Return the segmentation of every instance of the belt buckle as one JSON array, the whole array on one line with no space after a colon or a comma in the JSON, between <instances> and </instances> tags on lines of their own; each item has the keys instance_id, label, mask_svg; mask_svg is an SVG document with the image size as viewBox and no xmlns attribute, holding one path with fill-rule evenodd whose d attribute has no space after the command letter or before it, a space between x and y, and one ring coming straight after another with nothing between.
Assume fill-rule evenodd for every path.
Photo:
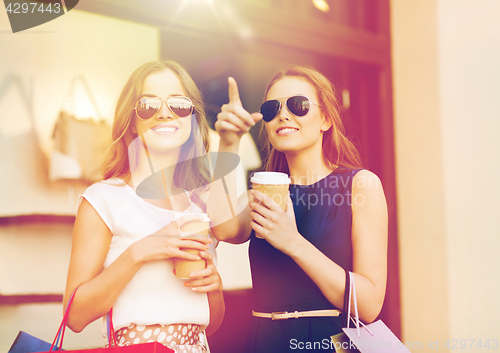
<instances>
[{"instance_id":1,"label":"belt buckle","mask_svg":"<svg viewBox=\"0 0 500 353\"><path fill-rule=\"evenodd\" d=\"M283 312L272 312L271 315L271 319L274 320L284 320L288 318L281 318L274 316L277 315L285 314L289 313L285 311Z\"/></svg>"}]
</instances>

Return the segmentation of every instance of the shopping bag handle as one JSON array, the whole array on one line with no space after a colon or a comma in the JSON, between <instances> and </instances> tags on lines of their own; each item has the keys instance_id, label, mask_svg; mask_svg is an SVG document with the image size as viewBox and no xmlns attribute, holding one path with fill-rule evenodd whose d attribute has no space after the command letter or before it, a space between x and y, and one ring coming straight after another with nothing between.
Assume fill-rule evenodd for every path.
<instances>
[{"instance_id":1,"label":"shopping bag handle","mask_svg":"<svg viewBox=\"0 0 500 353\"><path fill-rule=\"evenodd\" d=\"M344 294L343 311L345 313L347 313L349 304L349 297L350 283L349 276L350 278L349 271L345 269L344 268L345 274L345 290ZM345 318L343 322L343 327L347 327L348 324L351 317L346 315Z\"/></svg>"},{"instance_id":2,"label":"shopping bag handle","mask_svg":"<svg viewBox=\"0 0 500 353\"><path fill-rule=\"evenodd\" d=\"M74 92L76 84L79 81L83 86L94 109L97 114L100 121L105 121L103 116L88 84L86 80L84 75L80 75L73 77L69 89L64 97L62 102L61 111L64 111L68 101L72 100L69 102L73 104L71 115L75 115L75 109L74 105L75 101ZM66 110L68 113L70 111Z\"/></svg>"},{"instance_id":3,"label":"shopping bag handle","mask_svg":"<svg viewBox=\"0 0 500 353\"><path fill-rule=\"evenodd\" d=\"M347 303L347 328L349 328L350 320L352 320L357 330L358 337L360 337L360 323L372 336L373 334L371 331L364 323L359 320L359 316L357 304L356 288L355 285L354 274L350 271L346 271L346 276L349 276L345 279L347 280L349 289ZM353 304L355 315L355 319L351 317L351 296L353 300ZM344 302L344 312L346 305Z\"/></svg>"},{"instance_id":4,"label":"shopping bag handle","mask_svg":"<svg viewBox=\"0 0 500 353\"><path fill-rule=\"evenodd\" d=\"M108 343L109 347L113 346L112 345L112 341L115 347L117 347L117 345L114 327L112 319L112 313L113 309L112 307L106 316L107 329Z\"/></svg>"},{"instance_id":5,"label":"shopping bag handle","mask_svg":"<svg viewBox=\"0 0 500 353\"><path fill-rule=\"evenodd\" d=\"M74 299L76 292L78 289L77 287L72 294L69 300L64 312L63 319L59 327L58 331L50 348L49 352L56 351L61 351L62 349L64 336L65 334L65 330L69 315L69 310ZM108 339L108 343L110 348L112 346L112 342L115 347L117 346L115 334L113 325L112 320L112 307L107 315Z\"/></svg>"},{"instance_id":6,"label":"shopping bag handle","mask_svg":"<svg viewBox=\"0 0 500 353\"><path fill-rule=\"evenodd\" d=\"M351 316L351 296L353 299L355 315L356 320L355 321L355 325L357 329L358 336L360 335L359 330L359 317L357 305L357 301L355 283L353 273L349 271L348 273L349 275L349 293L348 298L347 317L350 318ZM349 324L350 320L348 320L347 323L347 328L349 328Z\"/></svg>"},{"instance_id":7,"label":"shopping bag handle","mask_svg":"<svg viewBox=\"0 0 500 353\"><path fill-rule=\"evenodd\" d=\"M66 325L68 318L69 314L69 310L72 303L75 295L78 288L76 288L72 294L65 309L64 315L55 338L50 348L49 352L53 351L54 347L56 351L60 351L62 348L63 340L65 332ZM61 340L60 346L59 344L59 340Z\"/></svg>"}]
</instances>

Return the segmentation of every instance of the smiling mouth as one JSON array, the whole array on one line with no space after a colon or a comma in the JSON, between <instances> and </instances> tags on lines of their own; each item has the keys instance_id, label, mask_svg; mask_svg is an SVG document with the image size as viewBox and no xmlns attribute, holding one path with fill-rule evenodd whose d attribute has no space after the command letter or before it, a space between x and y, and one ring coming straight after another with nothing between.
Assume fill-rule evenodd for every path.
<instances>
[{"instance_id":1,"label":"smiling mouth","mask_svg":"<svg viewBox=\"0 0 500 353\"><path fill-rule=\"evenodd\" d=\"M288 128L282 128L278 129L276 133L279 135L283 135L298 131L298 129L294 128L290 128L286 127Z\"/></svg>"},{"instance_id":2,"label":"smiling mouth","mask_svg":"<svg viewBox=\"0 0 500 353\"><path fill-rule=\"evenodd\" d=\"M152 129L154 131L158 133L173 133L179 129L175 127L171 127L159 126L161 127L156 127Z\"/></svg>"}]
</instances>

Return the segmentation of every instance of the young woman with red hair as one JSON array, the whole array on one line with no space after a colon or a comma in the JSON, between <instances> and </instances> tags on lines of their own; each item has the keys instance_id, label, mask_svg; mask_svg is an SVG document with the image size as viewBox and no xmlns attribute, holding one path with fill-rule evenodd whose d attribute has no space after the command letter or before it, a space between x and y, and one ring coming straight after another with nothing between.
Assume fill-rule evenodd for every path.
<instances>
[{"instance_id":1,"label":"young woman with red hair","mask_svg":"<svg viewBox=\"0 0 500 353\"><path fill-rule=\"evenodd\" d=\"M285 211L269 197L257 191L250 191L251 198L239 197L239 209L246 209L226 223L214 228L214 234L219 240L242 244L250 239L249 252L252 275L254 302L250 352L260 352L333 351L329 336L342 332L344 294L347 271L352 271L355 277L360 318L366 322L372 322L381 311L386 289L388 221L386 201L380 181L376 175L362 167L359 153L345 135L339 112L340 108L333 85L318 71L310 67L294 66L275 74L267 86L260 114L250 114L242 107L235 80L229 79L229 103L223 106L215 127L221 136L220 151L238 153L239 138L260 119L264 120L262 134L269 155L264 170L287 173L292 181Z\"/></svg>"}]
</instances>

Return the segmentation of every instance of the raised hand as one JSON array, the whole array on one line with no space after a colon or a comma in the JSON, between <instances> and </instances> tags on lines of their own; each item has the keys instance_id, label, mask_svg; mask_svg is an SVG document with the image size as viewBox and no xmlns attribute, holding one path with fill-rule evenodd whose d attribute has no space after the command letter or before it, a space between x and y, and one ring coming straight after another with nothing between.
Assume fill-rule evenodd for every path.
<instances>
[{"instance_id":1,"label":"raised hand","mask_svg":"<svg viewBox=\"0 0 500 353\"><path fill-rule=\"evenodd\" d=\"M238 142L243 134L249 131L251 127L255 125L263 116L259 113L255 113L251 114L243 108L240 98L237 84L234 78L230 77L228 78L229 90L229 103L222 106L220 112L217 117L217 121L215 124L215 129L219 134L221 139L220 143L225 145L230 146Z\"/></svg>"}]
</instances>

